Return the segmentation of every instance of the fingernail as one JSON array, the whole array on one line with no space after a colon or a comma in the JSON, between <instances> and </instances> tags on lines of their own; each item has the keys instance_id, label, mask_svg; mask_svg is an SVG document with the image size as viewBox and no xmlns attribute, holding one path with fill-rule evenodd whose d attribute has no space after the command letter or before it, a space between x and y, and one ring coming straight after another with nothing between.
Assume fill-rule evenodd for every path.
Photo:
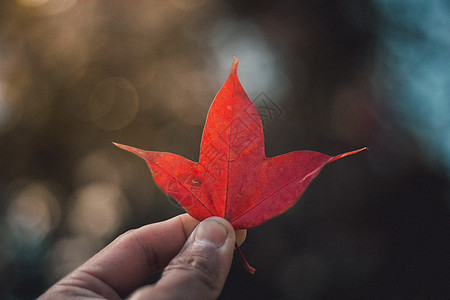
<instances>
[{"instance_id":1,"label":"fingernail","mask_svg":"<svg viewBox=\"0 0 450 300\"><path fill-rule=\"evenodd\" d=\"M220 248L225 242L227 238L228 233L226 227L220 223L216 221L212 220L205 220L199 224L195 231L195 235L194 237L196 241L201 242L212 243L215 247Z\"/></svg>"}]
</instances>

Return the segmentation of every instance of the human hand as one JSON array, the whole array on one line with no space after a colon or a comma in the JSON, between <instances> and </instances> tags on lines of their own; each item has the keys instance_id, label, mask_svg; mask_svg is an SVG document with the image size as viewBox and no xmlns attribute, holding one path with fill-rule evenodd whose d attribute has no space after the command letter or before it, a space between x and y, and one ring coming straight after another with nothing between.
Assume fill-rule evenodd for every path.
<instances>
[{"instance_id":1,"label":"human hand","mask_svg":"<svg viewBox=\"0 0 450 300\"><path fill-rule=\"evenodd\" d=\"M78 299L82 298L91 299L121 299L129 295L131 299L214 299L218 297L223 287L230 268L235 242L240 244L245 240L246 230L235 231L230 223L223 218L215 217L208 218L200 223L186 213L165 221L151 224L126 232L77 269L58 282L38 299ZM139 287L150 275L164 269L161 278L156 284Z\"/></svg>"}]
</instances>

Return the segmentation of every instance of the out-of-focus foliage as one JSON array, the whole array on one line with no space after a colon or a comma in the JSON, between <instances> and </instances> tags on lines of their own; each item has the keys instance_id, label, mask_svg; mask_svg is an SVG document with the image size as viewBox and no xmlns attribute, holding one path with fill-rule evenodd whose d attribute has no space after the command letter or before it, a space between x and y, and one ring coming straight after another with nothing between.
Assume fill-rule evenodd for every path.
<instances>
[{"instance_id":1,"label":"out-of-focus foliage","mask_svg":"<svg viewBox=\"0 0 450 300\"><path fill-rule=\"evenodd\" d=\"M417 0L406 1L402 0L376 0L379 11L379 31L380 41L377 48L379 59L376 73L378 83L384 87L386 93L384 100L393 112L395 119L394 123L411 134L419 141L421 150L424 154L427 161L433 168L446 173L450 179L450 50L450 6L448 1L442 0L423 1Z\"/></svg>"},{"instance_id":2,"label":"out-of-focus foliage","mask_svg":"<svg viewBox=\"0 0 450 300\"><path fill-rule=\"evenodd\" d=\"M255 276L247 275L238 261L234 262L222 298L245 299L410 298L414 296L437 298L448 293L449 251L449 181L444 169L430 163L430 157L443 157L435 140L446 142L446 123L430 122L430 110L448 120L448 85L438 84L448 79L445 64L431 64L448 50L448 5L443 1L422 2L423 10L402 1L225 1L181 0L159 1L9 0L0 3L0 299L27 299L34 298L125 230L181 214L181 209L159 191L142 161L113 147L112 140L142 148L178 153L192 160L198 159L201 133L209 105L227 76L234 55L240 59L239 79L263 115L267 155L272 156L296 149L314 149L332 155L361 146L369 146L369 152L332 165L313 183L296 206L284 215L249 231L244 250L258 271ZM408 122L404 122L409 100L418 101L415 94L406 93L408 85L418 89L425 105L417 107ZM424 59L402 60L403 52L397 49L416 49ZM416 73L433 83L432 93L418 85ZM442 43L423 44L425 32ZM408 42L393 48L396 38ZM397 77L399 69L410 77ZM425 20L445 20L437 24ZM393 82L402 84L399 90Z\"/></svg>"}]
</instances>

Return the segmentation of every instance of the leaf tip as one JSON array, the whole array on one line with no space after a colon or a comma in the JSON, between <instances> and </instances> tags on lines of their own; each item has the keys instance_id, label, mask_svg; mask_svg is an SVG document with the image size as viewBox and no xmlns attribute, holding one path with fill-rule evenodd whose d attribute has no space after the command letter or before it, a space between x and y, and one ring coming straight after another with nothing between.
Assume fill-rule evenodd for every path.
<instances>
[{"instance_id":1,"label":"leaf tip","mask_svg":"<svg viewBox=\"0 0 450 300\"><path fill-rule=\"evenodd\" d=\"M122 149L130 152L133 153L138 156L142 158L145 158L145 153L146 151L140 149L125 145L113 142L112 142L114 145Z\"/></svg>"},{"instance_id":2,"label":"leaf tip","mask_svg":"<svg viewBox=\"0 0 450 300\"><path fill-rule=\"evenodd\" d=\"M330 163L340 159L344 157L352 155L360 152L366 150L368 150L368 147L364 147L353 151L351 151L335 156L330 159L327 163Z\"/></svg>"},{"instance_id":3,"label":"leaf tip","mask_svg":"<svg viewBox=\"0 0 450 300\"><path fill-rule=\"evenodd\" d=\"M112 144L119 148L129 151L129 149L130 147L119 143L113 142L112 143Z\"/></svg>"},{"instance_id":4,"label":"leaf tip","mask_svg":"<svg viewBox=\"0 0 450 300\"><path fill-rule=\"evenodd\" d=\"M117 147L122 148L123 148L124 145L114 142L111 143Z\"/></svg>"},{"instance_id":5,"label":"leaf tip","mask_svg":"<svg viewBox=\"0 0 450 300\"><path fill-rule=\"evenodd\" d=\"M237 57L235 56L233 56L234 61L231 68L230 74L235 74L237 73L237 69L239 64L239 61Z\"/></svg>"}]
</instances>

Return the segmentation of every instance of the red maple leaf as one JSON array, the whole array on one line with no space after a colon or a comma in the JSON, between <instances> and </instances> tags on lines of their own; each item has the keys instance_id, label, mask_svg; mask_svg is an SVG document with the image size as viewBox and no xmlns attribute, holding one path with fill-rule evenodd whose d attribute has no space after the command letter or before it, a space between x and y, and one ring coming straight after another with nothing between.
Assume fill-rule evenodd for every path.
<instances>
[{"instance_id":1,"label":"red maple leaf","mask_svg":"<svg viewBox=\"0 0 450 300\"><path fill-rule=\"evenodd\" d=\"M265 157L263 129L261 119L254 105L248 97L237 77L238 60L235 58L228 78L211 105L203 132L199 162L194 162L175 154L164 152L147 151L124 145L115 144L119 147L134 153L147 161L156 183L164 192L179 202L190 215L200 221L212 216L218 216L227 219L236 230L254 227L286 211L297 201L311 181L316 177L324 165L367 148L364 148L335 156L330 156L311 151L296 151L274 157ZM248 265L237 245L235 245L248 271L253 273L254 269Z\"/></svg>"}]
</instances>

